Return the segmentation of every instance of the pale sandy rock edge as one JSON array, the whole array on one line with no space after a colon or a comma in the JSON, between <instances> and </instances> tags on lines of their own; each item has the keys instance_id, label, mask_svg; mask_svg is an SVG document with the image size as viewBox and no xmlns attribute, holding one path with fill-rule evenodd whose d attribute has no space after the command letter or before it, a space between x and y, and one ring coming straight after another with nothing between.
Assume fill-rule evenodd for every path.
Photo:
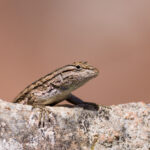
<instances>
[{"instance_id":1,"label":"pale sandy rock edge","mask_svg":"<svg viewBox=\"0 0 150 150\"><path fill-rule=\"evenodd\" d=\"M137 103L130 103L107 107L100 106L98 111L93 109L89 110L84 108L74 107L47 107L50 113L45 119L44 126L38 126L38 120L40 112L39 109L34 109L30 106L18 104L15 104L0 100L0 150L150 150L150 105L141 102Z\"/></svg>"}]
</instances>

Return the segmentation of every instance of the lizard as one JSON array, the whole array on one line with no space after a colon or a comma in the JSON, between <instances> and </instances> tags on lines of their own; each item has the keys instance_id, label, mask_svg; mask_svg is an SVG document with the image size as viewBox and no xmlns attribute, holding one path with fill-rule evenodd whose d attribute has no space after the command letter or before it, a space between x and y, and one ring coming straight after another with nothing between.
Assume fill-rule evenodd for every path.
<instances>
[{"instance_id":1,"label":"lizard","mask_svg":"<svg viewBox=\"0 0 150 150\"><path fill-rule=\"evenodd\" d=\"M31 105L34 107L49 106L53 106L59 103L64 100L66 100L71 103L76 105L80 104L89 103L83 101L79 98L72 94L71 93L71 92L85 84L88 81L94 78L99 74L99 70L85 62L79 61L81 62L75 62L71 64L63 66L64 67L59 68L52 72L44 76L32 83L23 90L18 95L13 101L13 103L18 103L22 104Z\"/></svg>"}]
</instances>

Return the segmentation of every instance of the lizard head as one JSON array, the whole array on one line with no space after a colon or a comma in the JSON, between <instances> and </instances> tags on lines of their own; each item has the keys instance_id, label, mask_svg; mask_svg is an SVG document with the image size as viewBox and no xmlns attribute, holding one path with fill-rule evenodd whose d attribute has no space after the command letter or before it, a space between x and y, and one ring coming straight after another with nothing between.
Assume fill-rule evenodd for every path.
<instances>
[{"instance_id":1,"label":"lizard head","mask_svg":"<svg viewBox=\"0 0 150 150\"><path fill-rule=\"evenodd\" d=\"M100 71L96 68L90 65L86 62L80 61L82 62L74 62L73 65L78 73L80 74L85 78L93 78L97 76L99 72Z\"/></svg>"},{"instance_id":2,"label":"lizard head","mask_svg":"<svg viewBox=\"0 0 150 150\"><path fill-rule=\"evenodd\" d=\"M74 62L73 64L64 66L64 67L61 68L64 70L61 70L61 74L63 81L61 87L70 91L72 91L76 89L84 84L91 79L97 76L99 72L98 69L90 65L86 62Z\"/></svg>"}]
</instances>

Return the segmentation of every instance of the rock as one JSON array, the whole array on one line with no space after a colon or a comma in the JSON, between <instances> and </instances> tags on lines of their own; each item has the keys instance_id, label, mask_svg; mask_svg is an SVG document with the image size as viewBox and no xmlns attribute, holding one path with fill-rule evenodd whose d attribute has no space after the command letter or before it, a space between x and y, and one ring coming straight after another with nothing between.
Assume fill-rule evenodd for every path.
<instances>
[{"instance_id":1,"label":"rock","mask_svg":"<svg viewBox=\"0 0 150 150\"><path fill-rule=\"evenodd\" d=\"M99 106L98 110L89 107L85 107L69 106L71 107L66 106L46 107L48 113L44 113L41 120L43 123L39 124L41 109L37 108L32 109L32 106L11 103L4 101L0 100L0 150L66 150L150 150L150 105L141 102L137 103L131 103L111 106L109 107Z\"/></svg>"}]
</instances>

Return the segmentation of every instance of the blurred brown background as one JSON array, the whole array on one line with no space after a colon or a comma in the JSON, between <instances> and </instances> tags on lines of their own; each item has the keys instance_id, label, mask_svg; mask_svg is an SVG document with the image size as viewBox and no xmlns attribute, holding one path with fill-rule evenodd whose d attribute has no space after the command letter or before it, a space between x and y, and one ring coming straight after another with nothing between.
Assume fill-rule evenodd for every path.
<instances>
[{"instance_id":1,"label":"blurred brown background","mask_svg":"<svg viewBox=\"0 0 150 150\"><path fill-rule=\"evenodd\" d=\"M130 1L122 0L124 1L88 0L62 0L42 0L22 1L18 0L10 1L2 0L0 3L0 71L0 98L10 101L23 89L29 84L44 75L59 67L76 61L85 60L100 69L100 75L95 79L90 82L73 93L85 100L90 101L94 101L100 104L108 105L112 104L125 103L133 101L142 101L149 102L150 98L150 8L150 1L144 1L138 0Z\"/></svg>"}]
</instances>

